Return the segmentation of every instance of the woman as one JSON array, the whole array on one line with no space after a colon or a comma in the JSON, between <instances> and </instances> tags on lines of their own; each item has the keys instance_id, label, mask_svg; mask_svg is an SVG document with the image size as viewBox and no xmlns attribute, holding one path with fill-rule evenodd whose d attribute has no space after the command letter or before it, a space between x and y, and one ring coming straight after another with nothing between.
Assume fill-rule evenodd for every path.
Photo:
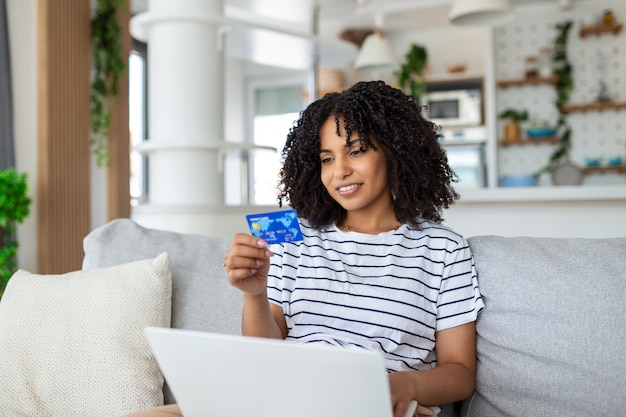
<instances>
[{"instance_id":1,"label":"woman","mask_svg":"<svg viewBox=\"0 0 626 417\"><path fill-rule=\"evenodd\" d=\"M468 245L462 237L440 224L442 209L450 206L458 196L451 186L454 175L439 144L435 125L425 120L412 98L380 81L358 83L345 92L329 94L309 106L289 133L282 155L283 167L280 173L280 203L288 202L299 215L305 241L268 247L264 241L246 234L237 234L224 260L230 283L244 292L243 335L285 339L301 343L326 343L336 345L354 345L381 351L387 360L394 415L403 416L411 399L438 412L438 406L468 397L473 392L475 377L475 320L483 305L478 288L473 261Z\"/></svg>"},{"instance_id":2,"label":"woman","mask_svg":"<svg viewBox=\"0 0 626 417\"><path fill-rule=\"evenodd\" d=\"M402 417L413 399L419 403L418 413L435 415L440 405L467 398L475 387L475 320L483 305L478 288L472 256L466 240L441 224L441 210L449 207L458 197L451 185L454 175L439 144L435 126L422 117L420 107L402 92L379 81L358 83L344 92L328 94L307 107L289 133L282 154L279 204L288 203L298 212L304 241L269 246L265 241L247 234L237 234L224 258L229 282L243 292L244 301L242 331L244 335L281 339L299 343L322 343L340 346L352 345L380 351L386 358L394 416ZM161 409L164 415L180 415L176 405Z\"/></svg>"}]
</instances>

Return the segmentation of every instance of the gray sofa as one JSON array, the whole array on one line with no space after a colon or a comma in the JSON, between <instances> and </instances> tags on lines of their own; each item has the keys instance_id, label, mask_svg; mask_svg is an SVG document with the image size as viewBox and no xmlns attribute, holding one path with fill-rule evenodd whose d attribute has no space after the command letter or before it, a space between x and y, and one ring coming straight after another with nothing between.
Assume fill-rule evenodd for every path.
<instances>
[{"instance_id":1,"label":"gray sofa","mask_svg":"<svg viewBox=\"0 0 626 417\"><path fill-rule=\"evenodd\" d=\"M478 374L475 394L461 403L445 407L442 414L479 417L504 416L540 416L544 417L585 416L626 416L626 274L626 238L605 239L548 238L477 236L468 239L474 253L479 282L486 306L477 323ZM84 239L85 255L83 269L105 267L156 256L165 250L170 256L173 285L172 327L232 334L240 333L241 295L228 284L222 266L223 256L231 240L143 228L129 219L118 219L95 230ZM175 401L165 387L166 402Z\"/></svg>"}]
</instances>

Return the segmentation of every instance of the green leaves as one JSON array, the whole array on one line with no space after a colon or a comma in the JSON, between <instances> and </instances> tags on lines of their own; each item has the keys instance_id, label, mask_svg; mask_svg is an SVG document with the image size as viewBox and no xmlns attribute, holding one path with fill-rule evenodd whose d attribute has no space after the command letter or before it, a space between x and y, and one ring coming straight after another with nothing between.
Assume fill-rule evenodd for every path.
<instances>
[{"instance_id":1,"label":"green leaves","mask_svg":"<svg viewBox=\"0 0 626 417\"><path fill-rule=\"evenodd\" d=\"M120 30L117 20L117 12L124 5L126 0L97 0L96 14L92 22L91 30L92 50L92 60L93 76L91 86L91 141L93 152L100 167L108 165L108 157L107 140L111 119L110 101L118 94L118 78L124 75L125 67L125 59L122 55L122 46L120 36Z\"/></svg>"},{"instance_id":2,"label":"green leaves","mask_svg":"<svg viewBox=\"0 0 626 417\"><path fill-rule=\"evenodd\" d=\"M569 102L570 95L574 87L572 76L572 68L568 58L567 46L569 33L574 23L570 20L556 25L558 33L555 39L554 43L553 60L554 72L557 77L556 86L557 97L556 104L560 111L561 107Z\"/></svg>"},{"instance_id":3,"label":"green leaves","mask_svg":"<svg viewBox=\"0 0 626 417\"><path fill-rule=\"evenodd\" d=\"M6 235L12 232L11 222L17 222L22 223L25 218L29 215L29 207L31 203L31 199L27 195L28 188L26 179L28 175L24 173L20 174L11 168L6 170L0 170L0 228L4 230ZM0 247L2 246L2 242L0 242Z\"/></svg>"},{"instance_id":4,"label":"green leaves","mask_svg":"<svg viewBox=\"0 0 626 417\"><path fill-rule=\"evenodd\" d=\"M4 246L0 247L0 297L1 297L8 282L17 269L17 265L15 261L15 257L17 253L18 243L16 242L7 242Z\"/></svg>"},{"instance_id":5,"label":"green leaves","mask_svg":"<svg viewBox=\"0 0 626 417\"><path fill-rule=\"evenodd\" d=\"M514 122L519 122L526 121L528 118L528 111L526 110L518 110L510 108L506 109L499 114L499 118L502 119L509 119Z\"/></svg>"},{"instance_id":6,"label":"green leaves","mask_svg":"<svg viewBox=\"0 0 626 417\"><path fill-rule=\"evenodd\" d=\"M400 69L395 73L400 89L404 91L405 94L413 96L417 102L419 97L426 92L426 82L423 73L427 63L428 55L426 48L417 44L411 44L410 48L405 56L405 60Z\"/></svg>"},{"instance_id":7,"label":"green leaves","mask_svg":"<svg viewBox=\"0 0 626 417\"><path fill-rule=\"evenodd\" d=\"M572 67L569 61L567 47L570 32L574 21L568 20L556 25L557 33L554 42L553 54L552 58L553 62L554 72L557 78L555 86L557 96L555 104L559 113L559 117L556 128L560 133L559 145L552 153L546 166L538 171L537 175L547 172L552 172L557 166L561 159L568 157L571 146L571 129L566 121L565 114L563 110L563 106L568 103L574 86L572 75Z\"/></svg>"},{"instance_id":8,"label":"green leaves","mask_svg":"<svg viewBox=\"0 0 626 417\"><path fill-rule=\"evenodd\" d=\"M0 170L0 296L7 282L17 268L15 262L15 256L17 251L18 243L13 241L6 241L13 234L15 223L22 223L25 218L29 215L29 209L32 201L28 196L27 174L23 173L16 173L14 168L4 170Z\"/></svg>"}]
</instances>

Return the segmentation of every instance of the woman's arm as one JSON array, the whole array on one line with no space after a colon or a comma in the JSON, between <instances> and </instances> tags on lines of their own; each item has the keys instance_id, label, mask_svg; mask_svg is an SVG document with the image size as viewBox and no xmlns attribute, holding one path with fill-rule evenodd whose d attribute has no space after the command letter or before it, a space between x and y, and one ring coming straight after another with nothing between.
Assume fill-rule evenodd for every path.
<instances>
[{"instance_id":1,"label":"woman's arm","mask_svg":"<svg viewBox=\"0 0 626 417\"><path fill-rule=\"evenodd\" d=\"M287 336L286 324L282 310L279 306L270 303L267 294L267 278L269 267L269 258L274 254L267 249L267 244L264 240L248 235L240 233L235 236L230 248L224 257L224 265L227 271L229 283L243 292L244 306L242 316L242 334L249 336L283 339Z\"/></svg>"},{"instance_id":2,"label":"woman's arm","mask_svg":"<svg viewBox=\"0 0 626 417\"><path fill-rule=\"evenodd\" d=\"M244 303L242 319L242 334L248 336L264 337L268 338L283 339L287 337L287 328L282 309L280 306L270 303L266 292L256 296L244 294Z\"/></svg>"},{"instance_id":3,"label":"woman's arm","mask_svg":"<svg viewBox=\"0 0 626 417\"><path fill-rule=\"evenodd\" d=\"M474 390L476 370L476 350L475 321L466 324L443 330L436 333L436 343L437 365L434 369L422 371L404 371L391 373L389 377L391 394L394 412L394 417L402 417L412 399L417 400L418 404L425 406L438 406L458 401L469 397Z\"/></svg>"}]
</instances>

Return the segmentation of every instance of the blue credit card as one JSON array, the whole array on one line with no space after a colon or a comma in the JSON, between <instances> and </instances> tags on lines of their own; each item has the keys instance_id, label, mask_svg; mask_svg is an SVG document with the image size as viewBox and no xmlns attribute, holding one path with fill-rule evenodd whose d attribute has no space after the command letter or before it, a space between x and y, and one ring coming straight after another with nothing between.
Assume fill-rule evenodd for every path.
<instances>
[{"instance_id":1,"label":"blue credit card","mask_svg":"<svg viewBox=\"0 0 626 417\"><path fill-rule=\"evenodd\" d=\"M286 242L294 242L303 240L303 238L296 212L292 209L269 212L252 214L245 215L252 235L263 239L270 244Z\"/></svg>"}]
</instances>

